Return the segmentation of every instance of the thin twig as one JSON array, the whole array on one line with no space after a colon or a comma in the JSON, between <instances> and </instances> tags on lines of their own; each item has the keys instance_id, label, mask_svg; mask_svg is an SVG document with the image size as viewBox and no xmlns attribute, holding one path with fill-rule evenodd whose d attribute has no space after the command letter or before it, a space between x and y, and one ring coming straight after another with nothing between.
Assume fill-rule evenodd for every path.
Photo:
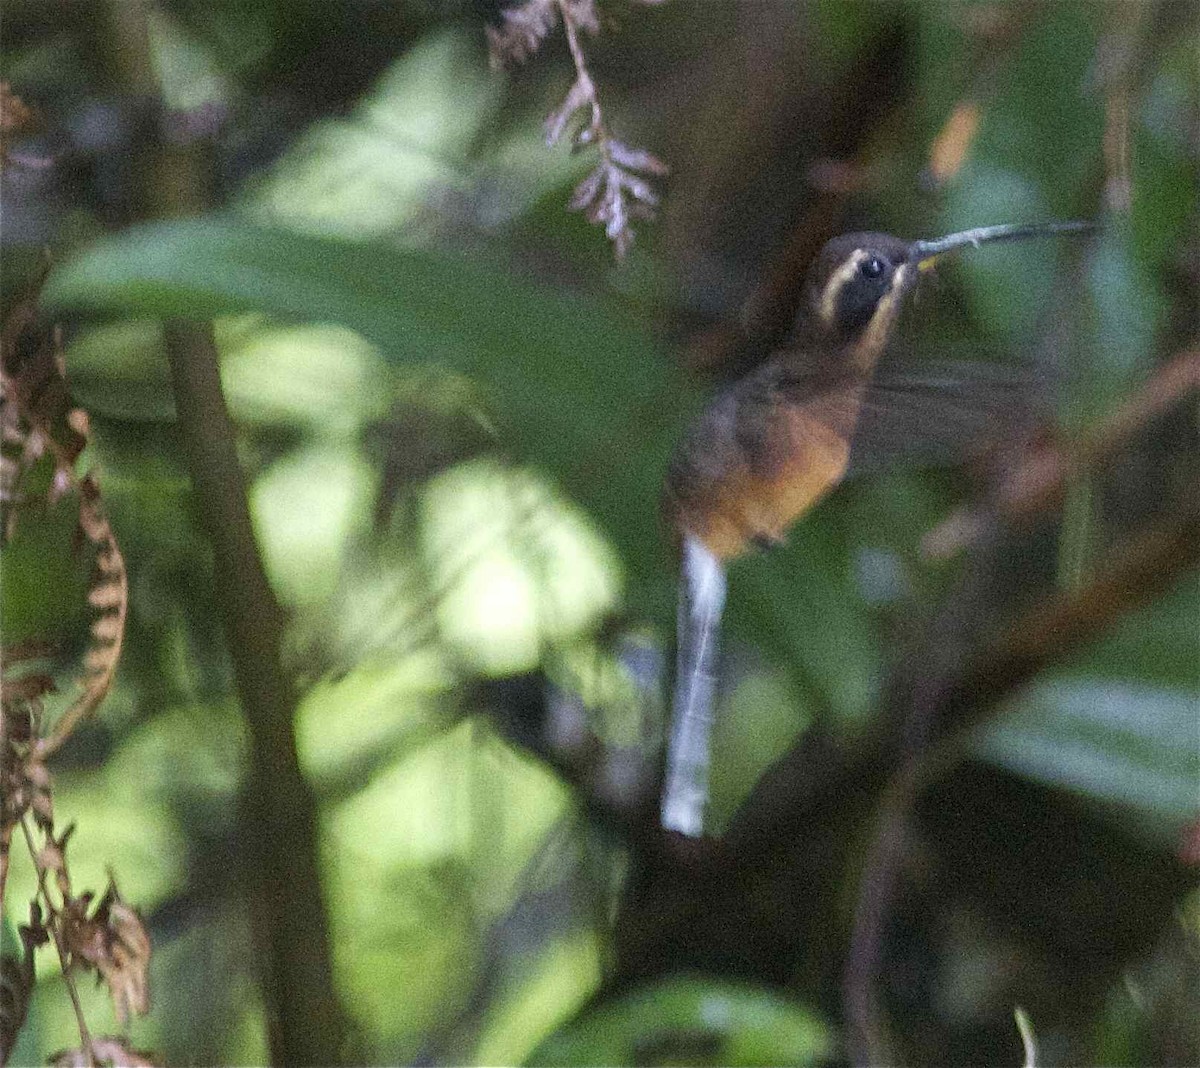
<instances>
[{"instance_id":1,"label":"thin twig","mask_svg":"<svg viewBox=\"0 0 1200 1068\"><path fill-rule=\"evenodd\" d=\"M566 0L557 0L557 5L561 16L568 45L580 84L586 87L591 111L591 125L598 130L605 130L600 103L594 89L594 84L587 69L586 58L579 40L575 22ZM607 154L603 139L600 146L602 154Z\"/></svg>"}]
</instances>

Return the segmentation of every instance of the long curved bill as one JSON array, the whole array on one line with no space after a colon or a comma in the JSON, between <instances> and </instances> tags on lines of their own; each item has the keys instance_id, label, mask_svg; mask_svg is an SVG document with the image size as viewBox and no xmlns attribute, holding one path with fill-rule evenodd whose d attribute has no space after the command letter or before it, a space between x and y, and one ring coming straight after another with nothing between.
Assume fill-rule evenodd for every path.
<instances>
[{"instance_id":1,"label":"long curved bill","mask_svg":"<svg viewBox=\"0 0 1200 1068\"><path fill-rule=\"evenodd\" d=\"M986 242L1015 241L1046 237L1062 234L1088 232L1097 229L1097 224L1084 221L1056 222L1037 225L1000 225L981 227L958 232L935 240L913 242L910 252L910 259L922 270L928 269L939 256L966 247L978 247Z\"/></svg>"}]
</instances>

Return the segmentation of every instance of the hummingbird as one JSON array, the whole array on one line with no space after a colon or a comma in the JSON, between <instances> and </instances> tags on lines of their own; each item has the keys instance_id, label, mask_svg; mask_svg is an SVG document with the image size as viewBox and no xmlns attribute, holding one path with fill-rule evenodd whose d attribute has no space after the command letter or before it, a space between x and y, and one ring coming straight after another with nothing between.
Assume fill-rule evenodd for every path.
<instances>
[{"instance_id":1,"label":"hummingbird","mask_svg":"<svg viewBox=\"0 0 1200 1068\"><path fill-rule=\"evenodd\" d=\"M788 529L845 479L860 445L873 434L880 440L875 451L904 455L904 442L879 436L890 411L919 405L921 394L956 397L960 412L970 413L973 386L968 375L926 379L881 376L879 363L895 336L898 317L919 279L947 254L992 242L1017 241L1094 229L1088 222L1056 222L1040 225L998 225L965 230L934 240L907 240L881 233L850 233L830 239L806 274L800 317L791 342L720 393L686 433L669 464L663 496L664 511L679 540L681 559L675 688L661 814L663 828L692 836L702 835L716 682L717 644L726 591L726 564L752 548L769 548L783 541ZM954 428L929 425L908 431L910 437L953 437Z\"/></svg>"}]
</instances>

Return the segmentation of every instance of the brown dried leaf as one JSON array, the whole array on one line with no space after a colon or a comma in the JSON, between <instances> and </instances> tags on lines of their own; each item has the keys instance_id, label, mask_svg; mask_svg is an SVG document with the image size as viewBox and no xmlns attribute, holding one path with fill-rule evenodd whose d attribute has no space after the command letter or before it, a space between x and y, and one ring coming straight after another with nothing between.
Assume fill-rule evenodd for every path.
<instances>
[{"instance_id":1,"label":"brown dried leaf","mask_svg":"<svg viewBox=\"0 0 1200 1068\"><path fill-rule=\"evenodd\" d=\"M65 855L60 843L52 839L40 848L34 858L38 871L56 875L65 869Z\"/></svg>"},{"instance_id":2,"label":"brown dried leaf","mask_svg":"<svg viewBox=\"0 0 1200 1068\"><path fill-rule=\"evenodd\" d=\"M14 534L16 515L15 505L20 504L19 481L47 452L54 458L55 469L46 498L51 504L73 486L72 466L86 444L86 438L76 430L82 421L75 416L64 374L61 331L41 318L37 302L49 266L48 262L13 307L0 330L0 441L3 447L0 462L0 504L6 506L0 530L7 539Z\"/></svg>"},{"instance_id":3,"label":"brown dried leaf","mask_svg":"<svg viewBox=\"0 0 1200 1068\"><path fill-rule=\"evenodd\" d=\"M29 924L20 926L19 933L23 944L29 953L50 941L50 933L44 922L40 904L35 900L30 903L30 919Z\"/></svg>"},{"instance_id":4,"label":"brown dried leaf","mask_svg":"<svg viewBox=\"0 0 1200 1068\"><path fill-rule=\"evenodd\" d=\"M621 142L610 139L608 143L608 152L613 161L626 169L656 176L664 176L669 173L668 165L646 150L629 146Z\"/></svg>"},{"instance_id":5,"label":"brown dried leaf","mask_svg":"<svg viewBox=\"0 0 1200 1068\"><path fill-rule=\"evenodd\" d=\"M57 915L59 934L73 964L88 968L98 968L100 961L105 957L107 940L104 925L95 917L89 917L88 913L94 896L90 891L77 897L65 896L62 908ZM48 847L44 847L40 854L48 853Z\"/></svg>"},{"instance_id":6,"label":"brown dried leaf","mask_svg":"<svg viewBox=\"0 0 1200 1068\"><path fill-rule=\"evenodd\" d=\"M71 891L66 858L66 852L69 841L75 830L74 823L68 825L57 839L52 834L52 825L48 824L42 827L46 834L46 842L33 857L39 876L39 883L43 883L47 876L53 876L59 892L64 902L71 901Z\"/></svg>"},{"instance_id":7,"label":"brown dried leaf","mask_svg":"<svg viewBox=\"0 0 1200 1068\"><path fill-rule=\"evenodd\" d=\"M130 1014L143 1015L149 1010L148 972L151 953L150 938L139 912L121 898L112 880L92 920L102 932L101 952L92 960L109 989L117 1019L124 1026L128 1021Z\"/></svg>"},{"instance_id":8,"label":"brown dried leaf","mask_svg":"<svg viewBox=\"0 0 1200 1068\"><path fill-rule=\"evenodd\" d=\"M14 678L13 665L40 659L48 651L46 644L32 640L3 647L4 676L0 684L0 850L0 901L6 886L10 845L15 827L31 807L38 825L45 826L53 819L49 776L31 743L36 738L42 710L42 697L55 689L54 682L47 674L34 670Z\"/></svg>"},{"instance_id":9,"label":"brown dried leaf","mask_svg":"<svg viewBox=\"0 0 1200 1068\"><path fill-rule=\"evenodd\" d=\"M31 757L27 765L28 771L28 781L32 788L32 796L29 803L30 810L38 827L45 829L52 828L54 821L53 803L49 773L40 762Z\"/></svg>"},{"instance_id":10,"label":"brown dried leaf","mask_svg":"<svg viewBox=\"0 0 1200 1068\"><path fill-rule=\"evenodd\" d=\"M557 0L523 0L525 1L501 11L499 26L489 26L486 30L492 66L497 67L521 64L537 51L545 37L555 28L559 15Z\"/></svg>"},{"instance_id":11,"label":"brown dried leaf","mask_svg":"<svg viewBox=\"0 0 1200 1068\"><path fill-rule=\"evenodd\" d=\"M4 788L0 809L3 814L2 833L6 849L12 830L28 810L32 811L37 825L47 830L53 827L53 810L50 775L34 751L26 747L19 748L10 746L4 755L0 783ZM5 881L0 877L0 890Z\"/></svg>"}]
</instances>

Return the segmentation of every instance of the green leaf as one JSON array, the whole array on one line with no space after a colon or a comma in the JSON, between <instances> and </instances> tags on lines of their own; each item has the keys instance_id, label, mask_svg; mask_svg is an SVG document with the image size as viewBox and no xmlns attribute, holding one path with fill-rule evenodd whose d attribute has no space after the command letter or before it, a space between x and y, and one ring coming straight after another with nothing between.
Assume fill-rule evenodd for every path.
<instances>
[{"instance_id":1,"label":"green leaf","mask_svg":"<svg viewBox=\"0 0 1200 1068\"><path fill-rule=\"evenodd\" d=\"M830 1054L829 1030L813 1013L773 992L747 985L696 978L677 977L641 988L617 1000L594 1007L544 1041L526 1063L533 1065L633 1065L658 1064L727 1065L813 1065Z\"/></svg>"},{"instance_id":2,"label":"green leaf","mask_svg":"<svg viewBox=\"0 0 1200 1068\"><path fill-rule=\"evenodd\" d=\"M20 960L23 956L23 945L18 935L10 915L7 914L0 918L0 955Z\"/></svg>"},{"instance_id":3,"label":"green leaf","mask_svg":"<svg viewBox=\"0 0 1200 1068\"><path fill-rule=\"evenodd\" d=\"M587 509L622 552L633 607L665 617L671 601L670 560L658 522L658 493L669 454L698 398L651 339L629 319L590 300L548 290L476 260L271 227L235 217L210 217L134 228L100 242L54 272L43 297L49 308L83 315L206 318L229 313L261 311L289 319L340 323L366 336L392 361L435 362L476 377L485 387L503 442L520 458L538 464Z\"/></svg>"},{"instance_id":4,"label":"green leaf","mask_svg":"<svg viewBox=\"0 0 1200 1068\"><path fill-rule=\"evenodd\" d=\"M738 562L730 573L730 635L751 637L790 669L795 690L816 697L821 711L833 713L840 724L855 724L869 711L882 670L882 659L877 636L854 585L846 538L834 528L841 510L835 502L807 517L789 534L786 546Z\"/></svg>"},{"instance_id":5,"label":"green leaf","mask_svg":"<svg viewBox=\"0 0 1200 1068\"><path fill-rule=\"evenodd\" d=\"M1139 819L1146 829L1165 844L1174 844L1181 826L1196 815L1196 784L1200 779L1200 755L1195 748L1196 706L1194 690L1076 676L1062 676L1039 683L1023 699L1014 714L989 726L977 739L977 752L991 762L1035 780L1077 792Z\"/></svg>"}]
</instances>

